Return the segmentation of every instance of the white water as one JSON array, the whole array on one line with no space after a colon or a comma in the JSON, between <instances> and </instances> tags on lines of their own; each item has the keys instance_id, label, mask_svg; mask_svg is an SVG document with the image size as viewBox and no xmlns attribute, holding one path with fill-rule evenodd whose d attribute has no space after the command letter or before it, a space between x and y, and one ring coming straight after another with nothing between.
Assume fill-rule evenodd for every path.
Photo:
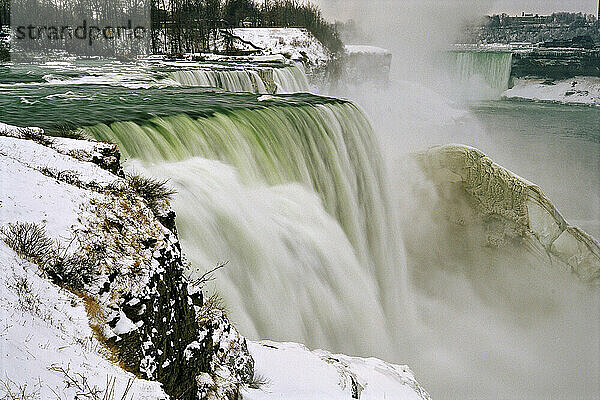
<instances>
[{"instance_id":1,"label":"white water","mask_svg":"<svg viewBox=\"0 0 600 400\"><path fill-rule=\"evenodd\" d=\"M415 171L396 160L388 165L394 179L378 178L382 165L368 155L377 150L364 141L373 134L354 109L335 106L317 106L303 109L243 110L231 115L185 122L181 117L156 121L178 139L160 143L150 127L113 126L114 139L125 153L147 159L128 163L127 168L170 180L179 193L174 203L181 236L195 276L223 261L231 261L214 282L242 332L252 338L299 341L312 347L409 363L429 390L440 398L570 398L593 399L598 390L597 310L600 305L597 289L586 287L573 276L557 270L535 254L517 246L495 251L482 246L478 225L466 223L465 230L456 230L439 215L447 206ZM395 226L403 227L408 262L395 246L402 243L394 231ZM347 213L378 192L384 197L370 203L358 214ZM393 187L391 210L385 206L386 187ZM366 146L363 158L355 159L356 146ZM353 183L349 178L361 171L368 173ZM310 120L320 121L317 126L303 126ZM437 113L449 114L440 103Z\"/></svg>"},{"instance_id":2,"label":"white water","mask_svg":"<svg viewBox=\"0 0 600 400\"><path fill-rule=\"evenodd\" d=\"M508 52L461 51L453 51L445 53L443 63L448 66L448 72L453 84L452 90L458 92L464 98L469 98L473 100L492 98L499 98L502 93L509 88L509 82L511 73L512 57L512 53Z\"/></svg>"},{"instance_id":3,"label":"white water","mask_svg":"<svg viewBox=\"0 0 600 400\"><path fill-rule=\"evenodd\" d=\"M192 70L180 70L170 73L170 77L184 86L193 86L217 88L232 92L267 93L265 85L263 81L257 72L252 70L211 70L196 69Z\"/></svg>"},{"instance_id":4,"label":"white water","mask_svg":"<svg viewBox=\"0 0 600 400\"><path fill-rule=\"evenodd\" d=\"M180 194L174 203L184 247L199 273L222 261L229 260L228 268L217 274L216 287L226 298L233 319L248 337L300 341L307 345L410 364L426 388L438 399L523 398L598 399L600 360L600 331L597 321L600 299L597 289L589 288L518 246L496 251L481 246L477 225L458 231L439 217L446 205L417 173L402 163L398 154L435 144L456 141L472 144L490 153L490 142L466 111L449 106L442 96L416 83L404 83L389 90L357 89L373 95L363 102L375 125L387 165L374 168L370 162L340 168L354 153L353 149L327 146L328 141L305 142L300 153L287 137L310 138L319 129L298 126L313 119L312 114L284 120L242 113L233 119L217 118L199 127L186 121L162 121L167 130L189 133L177 136L186 151L172 151L170 145L148 128L138 130L147 162L133 162L127 166L155 176L170 178ZM360 218L338 215L333 204L360 205L359 186L346 178L365 168L386 172L390 179L370 180L372 187L392 193L389 209L382 200L373 201L374 214L383 217L355 230ZM372 262L369 241L360 234L382 226L390 256L385 261ZM332 116L325 125L334 127L349 119L348 115ZM205 131L207 144L184 140ZM353 136L365 128L358 124L343 133ZM396 226L403 228L403 240L394 233ZM486 82L484 73L469 81ZM404 245L408 250L407 260L401 255ZM323 174L298 173L312 169ZM261 140L251 140L260 131Z\"/></svg>"},{"instance_id":5,"label":"white water","mask_svg":"<svg viewBox=\"0 0 600 400\"><path fill-rule=\"evenodd\" d=\"M277 87L277 93L290 93L307 92L309 89L309 85L305 74L298 66L292 66L294 67L278 68L273 69L273 75L274 81Z\"/></svg>"},{"instance_id":6,"label":"white water","mask_svg":"<svg viewBox=\"0 0 600 400\"><path fill-rule=\"evenodd\" d=\"M306 76L296 65L279 68L258 68L255 70L250 67L238 70L228 69L203 69L181 70L174 71L169 74L170 78L184 86L192 86L216 88L231 92L246 92L264 94L269 92L268 88L271 84L275 85L275 93L295 93L308 91L308 84ZM263 72L262 77L259 71Z\"/></svg>"}]
</instances>

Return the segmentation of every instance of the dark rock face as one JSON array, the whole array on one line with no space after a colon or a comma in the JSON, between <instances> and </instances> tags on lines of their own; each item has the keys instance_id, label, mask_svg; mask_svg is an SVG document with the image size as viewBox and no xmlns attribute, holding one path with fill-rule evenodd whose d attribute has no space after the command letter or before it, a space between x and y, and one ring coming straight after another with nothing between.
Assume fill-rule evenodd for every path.
<instances>
[{"instance_id":1,"label":"dark rock face","mask_svg":"<svg viewBox=\"0 0 600 400\"><path fill-rule=\"evenodd\" d=\"M600 49L591 50L579 49L544 49L540 48L529 52L520 53L518 52L513 55L512 76L519 78L528 76L555 79L565 79L577 76L596 76L600 77Z\"/></svg>"},{"instance_id":2,"label":"dark rock face","mask_svg":"<svg viewBox=\"0 0 600 400\"><path fill-rule=\"evenodd\" d=\"M187 291L187 285L183 279L183 270L178 242L172 246L167 245L155 251L153 257L153 262L157 267L149 276L149 281L137 298L128 293L120 299L120 311L139 328L121 335L110 340L119 350L119 356L128 370L135 372L150 380L157 380L163 383L165 391L174 399L197 399L198 390L195 377L200 373L209 371L209 353L199 352L190 357L185 357L185 349L199 338L199 331L195 312ZM114 329L119 321L118 313L117 317L107 323ZM165 243L170 243L170 235L166 234Z\"/></svg>"}]
</instances>

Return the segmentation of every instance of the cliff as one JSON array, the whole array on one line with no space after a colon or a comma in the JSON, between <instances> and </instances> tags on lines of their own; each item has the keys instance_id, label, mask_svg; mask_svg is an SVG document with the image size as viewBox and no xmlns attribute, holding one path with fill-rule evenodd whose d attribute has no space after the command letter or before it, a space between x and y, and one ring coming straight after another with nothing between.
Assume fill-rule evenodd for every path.
<instances>
[{"instance_id":1,"label":"cliff","mask_svg":"<svg viewBox=\"0 0 600 400\"><path fill-rule=\"evenodd\" d=\"M42 398L51 398L53 391L62 390L69 399L79 390L94 392L101 398L111 389L101 384L114 376L127 383L129 378L142 379L135 387L153 388L152 398L159 398L160 386L150 382L160 382L165 394L178 399L235 398L241 385L252 380L253 361L247 351L246 342L223 316L207 318L201 290L188 283L183 274L185 268L174 223L174 214L168 206L168 192L161 192L161 184L141 177L125 176L119 166L119 155L116 145L44 136L39 129L19 129L3 126L0 147L2 190L0 194L1 214L4 291L3 321L14 321L17 313L21 322L5 327L7 359L1 366L8 369L6 377L19 384L34 388L37 379L72 381L69 387L41 385L38 389ZM46 357L40 357L38 345L45 342L51 363ZM86 360L88 356L99 361L104 370ZM36 331L24 332L37 326L43 326L42 335ZM35 371L29 377L23 371Z\"/></svg>"}]
</instances>

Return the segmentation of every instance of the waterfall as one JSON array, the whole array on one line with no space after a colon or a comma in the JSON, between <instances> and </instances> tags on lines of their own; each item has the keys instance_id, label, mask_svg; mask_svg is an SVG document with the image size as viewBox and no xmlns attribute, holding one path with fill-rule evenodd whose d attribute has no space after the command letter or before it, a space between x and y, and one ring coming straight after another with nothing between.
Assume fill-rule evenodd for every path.
<instances>
[{"instance_id":1,"label":"waterfall","mask_svg":"<svg viewBox=\"0 0 600 400\"><path fill-rule=\"evenodd\" d=\"M467 51L454 51L446 53L446 59L450 66L452 76L461 84L466 85L481 85L491 90L495 95L499 95L508 88L510 79L512 59L512 53L508 52L489 52Z\"/></svg>"},{"instance_id":2,"label":"waterfall","mask_svg":"<svg viewBox=\"0 0 600 400\"><path fill-rule=\"evenodd\" d=\"M301 69L296 66L292 66L290 67L273 69L273 76L277 89L277 93L288 93L307 92L309 88L308 82L305 74Z\"/></svg>"},{"instance_id":3,"label":"waterfall","mask_svg":"<svg viewBox=\"0 0 600 400\"><path fill-rule=\"evenodd\" d=\"M217 88L232 92L246 92L263 94L271 92L278 93L295 93L308 91L308 84L306 76L302 70L295 65L278 68L257 67L249 66L243 69L236 70L232 69L203 69L181 70L174 71L169 73L170 78L184 86L193 86Z\"/></svg>"},{"instance_id":4,"label":"waterfall","mask_svg":"<svg viewBox=\"0 0 600 400\"><path fill-rule=\"evenodd\" d=\"M170 180L179 193L175 202L181 236L193 266L192 275L197 276L219 261L229 260L231 265L215 282L243 331L250 336L300 340L314 346L328 346L353 352L381 352L381 343L391 343L388 324L384 314L386 299L395 298L398 289L390 285L389 277L402 275L388 231L389 212L380 157L369 122L357 107L348 102L235 110L195 119L184 114L150 119L143 123L116 122L109 125L101 124L86 128L95 138L117 143L124 157L136 159L128 167ZM350 329L352 325L373 327L366 333L361 329ZM301 306L290 308L295 301Z\"/></svg>"},{"instance_id":5,"label":"waterfall","mask_svg":"<svg viewBox=\"0 0 600 400\"><path fill-rule=\"evenodd\" d=\"M232 92L268 93L263 81L257 72L252 70L231 70L195 69L193 70L181 70L170 72L169 77L184 86L193 86L217 88Z\"/></svg>"}]
</instances>

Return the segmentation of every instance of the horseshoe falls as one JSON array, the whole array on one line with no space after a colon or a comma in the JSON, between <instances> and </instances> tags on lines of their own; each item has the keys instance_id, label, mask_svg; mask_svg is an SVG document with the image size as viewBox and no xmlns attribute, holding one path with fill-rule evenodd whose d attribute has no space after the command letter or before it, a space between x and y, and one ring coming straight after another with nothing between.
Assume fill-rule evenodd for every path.
<instances>
[{"instance_id":1,"label":"horseshoe falls","mask_svg":"<svg viewBox=\"0 0 600 400\"><path fill-rule=\"evenodd\" d=\"M465 87L475 87L479 91L489 93L490 96L498 97L501 93L509 88L512 60L512 52L462 51L451 51L446 53L442 59L444 65L447 65L450 72L450 77L458 84Z\"/></svg>"}]
</instances>

